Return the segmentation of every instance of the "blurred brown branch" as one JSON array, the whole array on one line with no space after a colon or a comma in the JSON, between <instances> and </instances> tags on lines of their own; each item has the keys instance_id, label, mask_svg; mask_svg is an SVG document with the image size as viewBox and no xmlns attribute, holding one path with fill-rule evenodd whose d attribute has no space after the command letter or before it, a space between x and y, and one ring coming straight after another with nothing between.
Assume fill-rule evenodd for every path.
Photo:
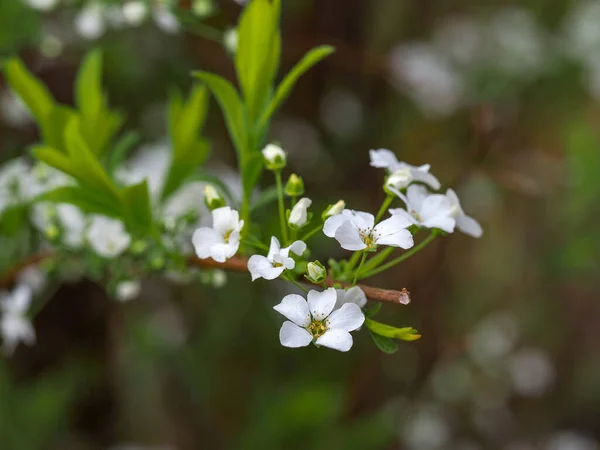
<instances>
[{"instance_id":1,"label":"blurred brown branch","mask_svg":"<svg viewBox=\"0 0 600 450\"><path fill-rule=\"evenodd\" d=\"M359 284L359 286L370 300L389 303L400 304L408 304L410 301L409 293L405 288L400 291L385 289ZM235 272L246 272L248 271L246 258L235 256L222 264L211 259L200 259L194 256L190 256L187 263L191 266L218 269ZM42 252L31 256L21 261L8 271L4 276L0 277L0 289L9 287L16 279L21 271L26 268L40 263L52 257L54 253L48 252ZM347 283L342 283L329 277L324 281L327 286L332 287L339 285L346 287L351 286ZM310 283L305 279L299 281L306 283Z\"/></svg>"}]
</instances>

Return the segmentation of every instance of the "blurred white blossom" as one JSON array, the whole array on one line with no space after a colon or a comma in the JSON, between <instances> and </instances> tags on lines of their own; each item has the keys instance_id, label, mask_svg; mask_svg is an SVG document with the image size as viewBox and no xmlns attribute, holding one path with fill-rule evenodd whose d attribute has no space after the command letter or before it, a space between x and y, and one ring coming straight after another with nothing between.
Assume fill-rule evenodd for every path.
<instances>
[{"instance_id":1,"label":"blurred white blossom","mask_svg":"<svg viewBox=\"0 0 600 450\"><path fill-rule=\"evenodd\" d=\"M124 224L120 221L103 216L97 215L92 217L91 222L86 234L87 239L90 246L98 255L107 258L112 258L118 256L128 249L131 242L131 236L126 232Z\"/></svg>"},{"instance_id":2,"label":"blurred white blossom","mask_svg":"<svg viewBox=\"0 0 600 450\"><path fill-rule=\"evenodd\" d=\"M36 338L35 331L29 319L26 315L30 307L32 299L32 292L31 288L25 285L19 285L10 293L4 293L0 292L0 310L1 314L0 321L0 332L3 342L3 351L8 354L11 354L19 343L22 342L28 345L34 345Z\"/></svg>"}]
</instances>

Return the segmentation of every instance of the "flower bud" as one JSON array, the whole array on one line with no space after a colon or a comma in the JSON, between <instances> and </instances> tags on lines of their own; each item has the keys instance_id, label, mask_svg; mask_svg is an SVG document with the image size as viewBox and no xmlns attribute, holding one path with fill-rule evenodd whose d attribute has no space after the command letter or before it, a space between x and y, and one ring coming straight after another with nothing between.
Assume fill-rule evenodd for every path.
<instances>
[{"instance_id":1,"label":"flower bud","mask_svg":"<svg viewBox=\"0 0 600 450\"><path fill-rule=\"evenodd\" d=\"M296 197L300 196L304 194L304 184L302 178L295 174L291 174L285 186L284 191L285 195L292 197Z\"/></svg>"},{"instance_id":2,"label":"flower bud","mask_svg":"<svg viewBox=\"0 0 600 450\"><path fill-rule=\"evenodd\" d=\"M339 200L338 202L332 205L329 205L322 215L322 219L325 220L330 217L336 215L341 214L341 213L345 208L346 204L343 200Z\"/></svg>"},{"instance_id":3,"label":"flower bud","mask_svg":"<svg viewBox=\"0 0 600 450\"><path fill-rule=\"evenodd\" d=\"M292 228L297 229L301 228L307 224L309 220L307 209L313 202L308 198L302 198L296 203L289 214L288 223Z\"/></svg>"},{"instance_id":4,"label":"flower bud","mask_svg":"<svg viewBox=\"0 0 600 450\"><path fill-rule=\"evenodd\" d=\"M281 170L286 164L287 157L286 153L282 148L278 146L273 144L268 144L262 151L266 168L269 170L274 171Z\"/></svg>"},{"instance_id":5,"label":"flower bud","mask_svg":"<svg viewBox=\"0 0 600 450\"><path fill-rule=\"evenodd\" d=\"M326 278L327 272L326 268L317 260L317 261L307 263L306 273L305 277L310 281L314 283L320 283Z\"/></svg>"},{"instance_id":6,"label":"flower bud","mask_svg":"<svg viewBox=\"0 0 600 450\"><path fill-rule=\"evenodd\" d=\"M209 184L204 187L204 201L206 205L211 211L221 207L226 206L226 201L217 189L213 185Z\"/></svg>"},{"instance_id":7,"label":"flower bud","mask_svg":"<svg viewBox=\"0 0 600 450\"><path fill-rule=\"evenodd\" d=\"M384 185L384 189L387 193L387 189L392 188L398 190L404 189L413 181L413 177L411 173L410 168L406 167L398 170L389 175L386 180Z\"/></svg>"}]
</instances>

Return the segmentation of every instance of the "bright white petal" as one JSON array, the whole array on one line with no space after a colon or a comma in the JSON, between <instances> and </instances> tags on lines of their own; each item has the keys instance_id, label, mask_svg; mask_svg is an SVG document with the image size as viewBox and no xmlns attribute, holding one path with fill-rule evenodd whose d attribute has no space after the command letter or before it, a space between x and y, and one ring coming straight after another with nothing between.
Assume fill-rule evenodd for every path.
<instances>
[{"instance_id":1,"label":"bright white petal","mask_svg":"<svg viewBox=\"0 0 600 450\"><path fill-rule=\"evenodd\" d=\"M271 261L270 261L265 257L261 255L252 255L248 261L248 269L251 275L253 281L259 278L263 278L268 280L272 280L278 277L282 274L285 269L285 266L274 267Z\"/></svg>"},{"instance_id":2,"label":"bright white petal","mask_svg":"<svg viewBox=\"0 0 600 450\"><path fill-rule=\"evenodd\" d=\"M352 210L352 214L355 222L362 228L366 228L370 229L374 227L375 218L372 214L365 212Z\"/></svg>"},{"instance_id":3,"label":"bright white petal","mask_svg":"<svg viewBox=\"0 0 600 450\"><path fill-rule=\"evenodd\" d=\"M216 244L212 245L210 249L210 257L216 261L223 263L228 259L235 255L239 247L239 242L234 243L230 242L231 243Z\"/></svg>"},{"instance_id":4,"label":"bright white petal","mask_svg":"<svg viewBox=\"0 0 600 450\"><path fill-rule=\"evenodd\" d=\"M349 351L353 344L353 339L349 332L339 329L334 329L328 331L316 340L316 344L324 346L340 351L344 352Z\"/></svg>"},{"instance_id":5,"label":"bright white petal","mask_svg":"<svg viewBox=\"0 0 600 450\"><path fill-rule=\"evenodd\" d=\"M417 169L411 171L414 181L422 182L428 185L433 189L436 190L440 189L441 185L439 181L435 176L428 172Z\"/></svg>"},{"instance_id":6,"label":"bright white petal","mask_svg":"<svg viewBox=\"0 0 600 450\"><path fill-rule=\"evenodd\" d=\"M337 294L335 288L329 288L326 290L321 292L314 290L309 291L307 297L309 310L314 320L323 320L329 315L335 306L337 298Z\"/></svg>"},{"instance_id":7,"label":"bright white petal","mask_svg":"<svg viewBox=\"0 0 600 450\"><path fill-rule=\"evenodd\" d=\"M341 247L347 250L356 251L364 249L367 247L361 238L358 230L355 224L347 220L336 230L335 235L335 239L340 243Z\"/></svg>"},{"instance_id":8,"label":"bright white petal","mask_svg":"<svg viewBox=\"0 0 600 450\"><path fill-rule=\"evenodd\" d=\"M395 234L402 230L404 230L410 226L414 223L405 216L406 215L400 214L395 214L375 226L374 231L379 237L378 242L382 238Z\"/></svg>"},{"instance_id":9,"label":"bright white petal","mask_svg":"<svg viewBox=\"0 0 600 450\"><path fill-rule=\"evenodd\" d=\"M341 329L347 331L352 331L357 329L362 326L365 320L364 314L359 306L353 303L345 303L340 309L333 311L327 320L329 329Z\"/></svg>"},{"instance_id":10,"label":"bright white petal","mask_svg":"<svg viewBox=\"0 0 600 450\"><path fill-rule=\"evenodd\" d=\"M295 294L290 294L285 296L279 304L273 307L276 311L283 315L297 325L301 327L307 327L311 321L309 307L306 300L302 296Z\"/></svg>"},{"instance_id":11,"label":"bright white petal","mask_svg":"<svg viewBox=\"0 0 600 450\"><path fill-rule=\"evenodd\" d=\"M303 254L306 250L307 246L306 243L300 240L298 240L294 242L288 247L289 250L299 256Z\"/></svg>"},{"instance_id":12,"label":"bright white petal","mask_svg":"<svg viewBox=\"0 0 600 450\"><path fill-rule=\"evenodd\" d=\"M197 229L192 236L192 242L196 253L199 258L204 259L211 257L211 248L215 245L220 244L224 244L225 242L222 235L215 230L211 228L202 227Z\"/></svg>"},{"instance_id":13,"label":"bright white petal","mask_svg":"<svg viewBox=\"0 0 600 450\"><path fill-rule=\"evenodd\" d=\"M453 206L458 206L460 209L460 202L458 198L458 197L453 189L447 189L446 194L446 195L450 201Z\"/></svg>"},{"instance_id":14,"label":"bright white petal","mask_svg":"<svg viewBox=\"0 0 600 450\"><path fill-rule=\"evenodd\" d=\"M358 305L361 309L366 305L367 301L366 296L360 287L354 286L347 290L340 289L336 289L337 295L337 300L336 304L335 309L338 309L342 306L347 303L352 303Z\"/></svg>"},{"instance_id":15,"label":"bright white petal","mask_svg":"<svg viewBox=\"0 0 600 450\"><path fill-rule=\"evenodd\" d=\"M399 163L394 153L387 149L380 149L376 150L370 150L370 165L373 167L382 168L386 168L391 171L395 170L395 168Z\"/></svg>"},{"instance_id":16,"label":"bright white petal","mask_svg":"<svg viewBox=\"0 0 600 450\"><path fill-rule=\"evenodd\" d=\"M23 285L18 285L12 292L8 300L5 304L8 306L8 310L13 313L18 313L23 314L27 312L31 303L32 297L32 290L29 286Z\"/></svg>"},{"instance_id":17,"label":"bright white petal","mask_svg":"<svg viewBox=\"0 0 600 450\"><path fill-rule=\"evenodd\" d=\"M274 236L272 236L269 251L267 257L270 261L273 261L274 255L280 252L281 247L280 244L279 240Z\"/></svg>"},{"instance_id":18,"label":"bright white petal","mask_svg":"<svg viewBox=\"0 0 600 450\"><path fill-rule=\"evenodd\" d=\"M407 189L407 199L409 208L420 212L422 205L428 196L430 192L424 186L420 185L416 185L412 184Z\"/></svg>"},{"instance_id":19,"label":"bright white petal","mask_svg":"<svg viewBox=\"0 0 600 450\"><path fill-rule=\"evenodd\" d=\"M377 243L381 245L385 245L389 246L398 247L405 249L408 249L414 246L414 242L412 234L408 230L403 229L392 235L389 235L378 239Z\"/></svg>"},{"instance_id":20,"label":"bright white petal","mask_svg":"<svg viewBox=\"0 0 600 450\"><path fill-rule=\"evenodd\" d=\"M423 221L423 226L430 229L437 228L442 230L448 233L453 233L456 224L456 220L451 217L447 216L437 216L439 217L434 217L430 219Z\"/></svg>"},{"instance_id":21,"label":"bright white petal","mask_svg":"<svg viewBox=\"0 0 600 450\"><path fill-rule=\"evenodd\" d=\"M478 238L482 236L483 232L482 228L478 222L474 219L463 214L456 217L456 224L460 231L466 234L475 238Z\"/></svg>"},{"instance_id":22,"label":"bright white petal","mask_svg":"<svg viewBox=\"0 0 600 450\"><path fill-rule=\"evenodd\" d=\"M417 225L419 225L419 223L414 216L413 216L407 211L402 208L396 208L394 209L390 209L389 212L394 216L400 216L407 220L412 224Z\"/></svg>"},{"instance_id":23,"label":"bright white petal","mask_svg":"<svg viewBox=\"0 0 600 450\"><path fill-rule=\"evenodd\" d=\"M218 208L212 211L213 221L213 228L221 234L224 235L229 232L233 230L239 229L239 214L237 210L233 210L228 206Z\"/></svg>"},{"instance_id":24,"label":"bright white petal","mask_svg":"<svg viewBox=\"0 0 600 450\"><path fill-rule=\"evenodd\" d=\"M290 348L295 348L304 347L310 344L312 340L312 336L306 329L302 328L295 324L289 321L287 321L282 324L280 331L280 341L283 346Z\"/></svg>"},{"instance_id":25,"label":"bright white petal","mask_svg":"<svg viewBox=\"0 0 600 450\"><path fill-rule=\"evenodd\" d=\"M326 220L323 227L323 231L326 236L333 238L337 230L344 222L348 220L346 216L342 214L338 214L330 217Z\"/></svg>"}]
</instances>

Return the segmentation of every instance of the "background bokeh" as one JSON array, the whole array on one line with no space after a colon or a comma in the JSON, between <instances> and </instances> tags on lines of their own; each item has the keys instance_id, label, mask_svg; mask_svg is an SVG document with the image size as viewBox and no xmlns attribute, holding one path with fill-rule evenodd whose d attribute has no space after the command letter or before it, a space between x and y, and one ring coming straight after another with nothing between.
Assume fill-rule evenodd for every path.
<instances>
[{"instance_id":1,"label":"background bokeh","mask_svg":"<svg viewBox=\"0 0 600 450\"><path fill-rule=\"evenodd\" d=\"M283 71L287 70L312 46L332 43L338 51L304 76L273 124L270 136L289 150L290 169L302 175L318 210L343 197L352 208L376 211L382 200L382 172L368 166L368 149L385 147L412 164L429 163L444 185L457 189L466 211L482 223L485 234L478 241L458 233L436 241L408 262L369 281L383 287L411 290L412 303L406 307L384 306L382 316L398 326L414 326L424 335L420 341L402 344L395 355L379 353L366 333L357 333L353 350L347 354L315 348L283 349L278 342L279 318L272 307L289 287L250 281L247 275L227 274L227 284L214 286L156 278L144 279L141 297L125 304L113 300L96 284L76 275L71 282L47 280L41 295L48 300L34 320L38 343L34 347L20 346L11 357L0 360L0 449L5 450L88 450L296 449L600 450L600 150L596 134L600 116L600 1L523 0L518 2L479 0L283 0ZM165 104L169 87L190 88L192 69L210 70L234 79L233 64L224 44L242 7L233 1L181 1L170 14L157 4L147 17L138 18L120 1L13 0L0 2L0 50L3 55L18 53L61 102L70 103L76 70L84 53L97 45L105 51L104 81L112 104L127 113L126 129L139 129L145 144L160 146L165 139ZM4 83L0 87L0 161L23 154L39 132ZM209 166L217 173L231 175L235 159L219 110L213 101L204 134L214 146ZM314 257L343 256L338 246L323 237L313 251Z\"/></svg>"}]
</instances>

